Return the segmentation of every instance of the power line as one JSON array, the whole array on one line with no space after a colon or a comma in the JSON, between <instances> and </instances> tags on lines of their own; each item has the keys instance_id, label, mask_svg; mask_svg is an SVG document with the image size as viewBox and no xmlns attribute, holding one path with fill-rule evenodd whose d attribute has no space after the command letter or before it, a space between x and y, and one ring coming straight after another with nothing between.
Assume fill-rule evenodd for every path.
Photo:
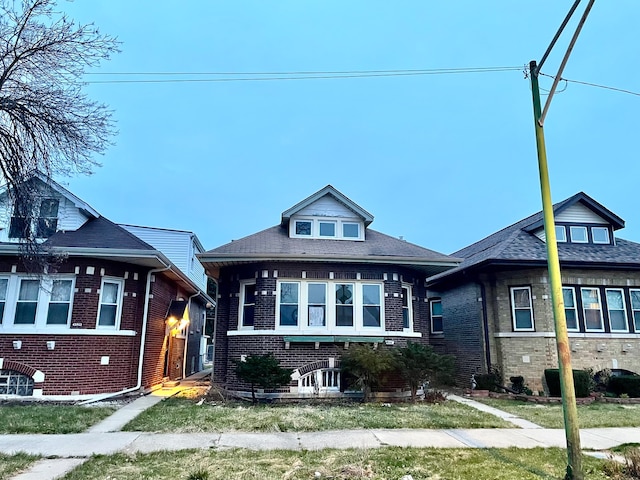
<instances>
[{"instance_id":1,"label":"power line","mask_svg":"<svg viewBox=\"0 0 640 480\"><path fill-rule=\"evenodd\" d=\"M636 96L640 96L640 93L624 89L609 86L587 82L577 80L573 80L564 78L559 79L568 83L573 83L599 88L615 91L632 95ZM554 76L546 74L540 73L538 74L551 78L555 78Z\"/></svg>"},{"instance_id":2,"label":"power line","mask_svg":"<svg viewBox=\"0 0 640 480\"><path fill-rule=\"evenodd\" d=\"M202 83L225 82L266 81L301 80L326 79L386 77L432 75L457 74L486 73L510 71L522 71L522 66L516 67L477 67L438 69L373 70L331 71L303 71L281 72L140 72L88 73L88 75L119 76L223 76L223 78L183 78L161 79L135 79L113 80L89 80L82 83L89 84L145 83ZM230 78L224 78L226 76L233 76Z\"/></svg>"}]
</instances>

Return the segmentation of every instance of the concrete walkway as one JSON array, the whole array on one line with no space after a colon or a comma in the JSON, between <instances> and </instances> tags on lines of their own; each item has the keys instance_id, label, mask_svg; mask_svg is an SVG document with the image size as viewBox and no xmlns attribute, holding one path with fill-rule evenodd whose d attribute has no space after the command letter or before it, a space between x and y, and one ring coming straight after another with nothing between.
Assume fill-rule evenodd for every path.
<instances>
[{"instance_id":1,"label":"concrete walkway","mask_svg":"<svg viewBox=\"0 0 640 480\"><path fill-rule=\"evenodd\" d=\"M0 452L7 454L22 452L48 457L37 462L27 471L16 476L12 480L52 480L60 477L80 464L93 454L112 454L117 452L136 453L147 453L165 450L245 448L255 450L284 449L293 450L314 450L328 448L377 448L387 446L449 448L566 447L564 429L546 429L513 415L467 398L449 394L448 398L497 416L515 424L518 428L496 429L382 429L286 433L216 433L174 434L118 431L127 423L146 409L156 404L163 399L197 383L201 378L193 377L171 390L160 390L145 397L141 397L119 409L111 416L84 433L60 435L0 435ZM599 428L581 430L581 448L592 450L605 450L624 443L640 443L640 428Z\"/></svg>"}]
</instances>

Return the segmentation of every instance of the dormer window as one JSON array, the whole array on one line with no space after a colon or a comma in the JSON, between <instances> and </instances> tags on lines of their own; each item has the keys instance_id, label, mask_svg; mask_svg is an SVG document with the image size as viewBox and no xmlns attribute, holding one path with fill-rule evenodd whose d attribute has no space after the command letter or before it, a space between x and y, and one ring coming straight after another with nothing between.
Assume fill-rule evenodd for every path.
<instances>
[{"instance_id":1,"label":"dormer window","mask_svg":"<svg viewBox=\"0 0 640 480\"><path fill-rule=\"evenodd\" d=\"M556 225L555 227L556 239L557 242L566 242L567 240L566 230L565 226L560 225Z\"/></svg>"},{"instance_id":2,"label":"dormer window","mask_svg":"<svg viewBox=\"0 0 640 480\"><path fill-rule=\"evenodd\" d=\"M20 216L16 210L11 219L9 231L9 238L28 238L35 227L36 238L48 238L54 234L57 230L57 225L59 204L59 200L51 198L46 198L41 200L38 211L38 216L34 219L33 226L27 217Z\"/></svg>"},{"instance_id":3,"label":"dormer window","mask_svg":"<svg viewBox=\"0 0 640 480\"><path fill-rule=\"evenodd\" d=\"M592 235L593 243L602 244L610 244L609 233L609 229L606 227L592 227L591 230Z\"/></svg>"},{"instance_id":4,"label":"dormer window","mask_svg":"<svg viewBox=\"0 0 640 480\"><path fill-rule=\"evenodd\" d=\"M572 243L588 243L587 227L583 226L570 226L570 230L571 240Z\"/></svg>"},{"instance_id":5,"label":"dormer window","mask_svg":"<svg viewBox=\"0 0 640 480\"><path fill-rule=\"evenodd\" d=\"M293 238L307 238L324 239L347 240L364 240L364 224L353 219L327 218L312 218L292 219L290 223L290 236Z\"/></svg>"}]
</instances>

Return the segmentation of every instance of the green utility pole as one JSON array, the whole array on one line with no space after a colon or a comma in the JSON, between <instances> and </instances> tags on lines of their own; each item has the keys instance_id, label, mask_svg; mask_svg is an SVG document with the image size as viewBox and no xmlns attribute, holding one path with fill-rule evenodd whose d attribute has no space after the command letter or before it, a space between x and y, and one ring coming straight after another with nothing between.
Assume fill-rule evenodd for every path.
<instances>
[{"instance_id":1,"label":"green utility pole","mask_svg":"<svg viewBox=\"0 0 640 480\"><path fill-rule=\"evenodd\" d=\"M535 61L530 61L530 73L533 99L535 127L540 183L541 189L549 275L557 345L565 429L568 455L568 462L566 480L583 480L581 451L576 402L564 305L562 290L562 284L556 237L553 208L552 204L543 127L540 121L542 113L538 81L538 68Z\"/></svg>"}]
</instances>

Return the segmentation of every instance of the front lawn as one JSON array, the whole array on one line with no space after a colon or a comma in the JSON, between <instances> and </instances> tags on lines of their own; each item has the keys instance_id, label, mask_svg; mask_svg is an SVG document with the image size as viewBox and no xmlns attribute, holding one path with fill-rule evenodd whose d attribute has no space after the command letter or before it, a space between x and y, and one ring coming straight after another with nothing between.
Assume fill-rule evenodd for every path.
<instances>
[{"instance_id":1,"label":"front lawn","mask_svg":"<svg viewBox=\"0 0 640 480\"><path fill-rule=\"evenodd\" d=\"M57 434L80 433L112 414L116 409L112 407L87 407L67 405L27 404L18 404L0 405L0 434Z\"/></svg>"},{"instance_id":2,"label":"front lawn","mask_svg":"<svg viewBox=\"0 0 640 480\"><path fill-rule=\"evenodd\" d=\"M640 404L618 404L594 402L589 405L577 405L580 428L625 427L640 427ZM482 399L483 403L516 415L546 428L564 428L562 404L538 404L524 401L488 398L490 399Z\"/></svg>"},{"instance_id":3,"label":"front lawn","mask_svg":"<svg viewBox=\"0 0 640 480\"><path fill-rule=\"evenodd\" d=\"M239 449L220 451L195 450L132 455L121 454L93 457L65 476L62 480L103 480L107 471L109 480L149 479L160 480L184 479L189 480L251 480L354 479L399 479L410 474L413 479L466 480L539 480L562 479L565 473L566 451L562 449L431 449L386 447L377 449L321 450L317 451L252 451ZM613 479L604 473L605 461L584 457L585 480Z\"/></svg>"},{"instance_id":4,"label":"front lawn","mask_svg":"<svg viewBox=\"0 0 640 480\"><path fill-rule=\"evenodd\" d=\"M144 412L125 426L124 430L181 433L242 431L247 432L300 432L347 429L403 428L510 428L514 426L498 418L453 401L446 401L440 404L381 404L377 403L363 404L358 403L337 405L321 404L310 405L294 404L251 405L247 403L207 404L198 405L195 399L175 397L165 400Z\"/></svg>"},{"instance_id":5,"label":"front lawn","mask_svg":"<svg viewBox=\"0 0 640 480\"><path fill-rule=\"evenodd\" d=\"M40 457L29 455L24 453L20 453L13 455L7 455L0 453L0 480L7 480L15 476L19 472L24 470Z\"/></svg>"}]
</instances>

